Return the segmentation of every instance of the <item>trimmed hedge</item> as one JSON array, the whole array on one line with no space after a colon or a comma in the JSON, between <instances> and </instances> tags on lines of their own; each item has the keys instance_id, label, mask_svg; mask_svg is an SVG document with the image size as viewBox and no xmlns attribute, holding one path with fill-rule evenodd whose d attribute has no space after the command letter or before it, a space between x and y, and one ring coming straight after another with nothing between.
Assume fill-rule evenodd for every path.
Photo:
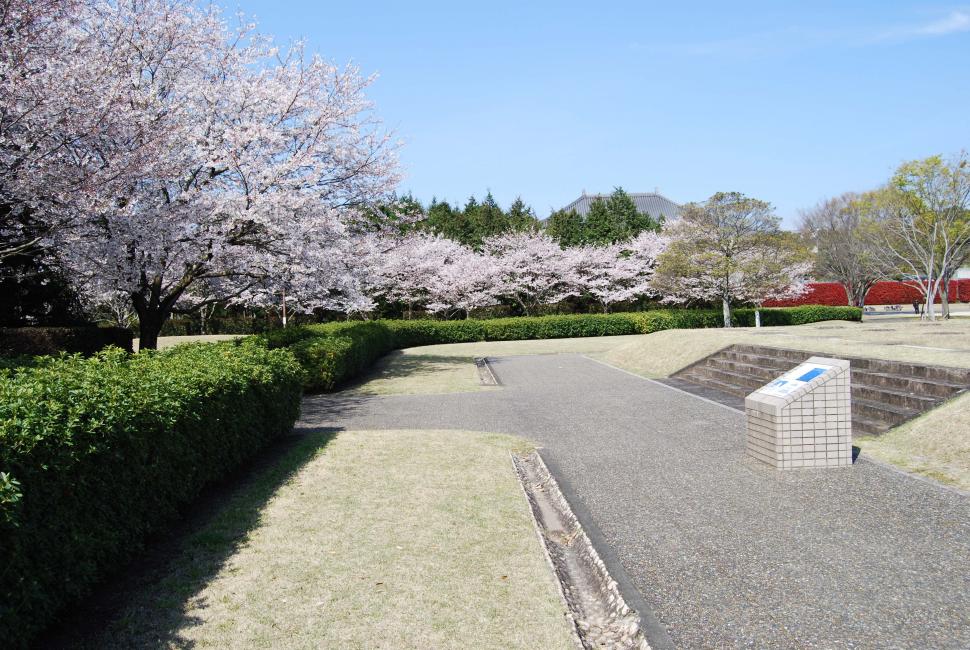
<instances>
[{"instance_id":1,"label":"trimmed hedge","mask_svg":"<svg viewBox=\"0 0 970 650\"><path fill-rule=\"evenodd\" d=\"M270 439L290 431L300 409L302 371L291 353L252 344L190 344L161 352L148 351L132 356L119 349L108 349L86 360L79 355L38 359L34 367L20 368L16 374L0 369L0 558L0 636L10 645L23 645L63 606L82 597L97 579L122 565L151 532L169 520L207 484L237 468Z\"/></svg>"},{"instance_id":2,"label":"trimmed hedge","mask_svg":"<svg viewBox=\"0 0 970 650\"><path fill-rule=\"evenodd\" d=\"M113 346L132 352L132 333L130 329L87 326L77 327L34 327L0 328L0 356L9 357L25 355L54 355L60 352L77 353L89 356L106 347Z\"/></svg>"},{"instance_id":3,"label":"trimmed hedge","mask_svg":"<svg viewBox=\"0 0 970 650\"><path fill-rule=\"evenodd\" d=\"M719 328L724 322L720 310L656 310L646 312L504 318L484 320L437 321L433 320L390 320L333 323L275 330L252 338L270 348L289 347L304 368L305 390L312 392L333 390L341 384L362 374L380 357L395 349L433 344L644 334L669 329ZM862 320L862 310L850 307L803 306L794 308L760 309L762 325L795 325L828 320ZM754 326L755 309L736 309L733 313L738 326Z\"/></svg>"}]
</instances>

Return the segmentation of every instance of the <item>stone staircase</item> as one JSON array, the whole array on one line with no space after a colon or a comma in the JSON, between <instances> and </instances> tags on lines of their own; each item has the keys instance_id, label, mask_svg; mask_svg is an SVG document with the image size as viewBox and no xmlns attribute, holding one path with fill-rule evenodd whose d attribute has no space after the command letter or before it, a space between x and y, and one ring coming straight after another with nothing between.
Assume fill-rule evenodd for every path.
<instances>
[{"instance_id":1,"label":"stone staircase","mask_svg":"<svg viewBox=\"0 0 970 650\"><path fill-rule=\"evenodd\" d=\"M951 368L883 360L842 357L851 361L852 420L854 433L879 435L907 421L970 388L970 369ZM675 373L668 382L672 385L743 408L743 397L814 355L810 352L750 345L731 345ZM828 356L819 352L816 356Z\"/></svg>"}]
</instances>

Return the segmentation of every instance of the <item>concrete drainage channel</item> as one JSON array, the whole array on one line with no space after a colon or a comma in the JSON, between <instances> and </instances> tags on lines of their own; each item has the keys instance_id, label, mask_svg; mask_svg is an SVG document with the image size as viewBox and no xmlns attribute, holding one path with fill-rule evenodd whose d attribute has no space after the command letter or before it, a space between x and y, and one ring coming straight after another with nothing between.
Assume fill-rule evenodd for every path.
<instances>
[{"instance_id":1,"label":"concrete drainage channel","mask_svg":"<svg viewBox=\"0 0 970 650\"><path fill-rule=\"evenodd\" d=\"M478 372L480 383L487 386L498 386L499 384L497 378L491 368L491 365L486 357L477 357L475 360L475 364Z\"/></svg>"},{"instance_id":2,"label":"concrete drainage channel","mask_svg":"<svg viewBox=\"0 0 970 650\"><path fill-rule=\"evenodd\" d=\"M616 648L646 650L650 648L642 630L640 618L626 603L618 588L543 461L536 451L526 455L512 455L513 464L531 508L538 534L550 563L557 576L562 597L567 606L579 645L585 649Z\"/></svg>"}]
</instances>

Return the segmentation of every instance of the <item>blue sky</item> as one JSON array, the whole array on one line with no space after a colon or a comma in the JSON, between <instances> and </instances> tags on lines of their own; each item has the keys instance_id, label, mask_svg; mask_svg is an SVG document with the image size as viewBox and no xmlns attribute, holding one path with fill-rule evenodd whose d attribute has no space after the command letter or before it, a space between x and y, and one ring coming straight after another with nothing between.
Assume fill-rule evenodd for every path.
<instances>
[{"instance_id":1,"label":"blue sky","mask_svg":"<svg viewBox=\"0 0 970 650\"><path fill-rule=\"evenodd\" d=\"M261 29L283 41L304 37L310 47L336 63L354 62L365 72L380 75L369 93L382 120L405 142L400 156L406 177L400 188L427 202L433 196L459 202L490 189L503 206L520 194L542 217L581 194L610 191L617 184L630 191L659 191L678 202L701 200L718 190L735 190L773 202L788 225L794 225L799 211L832 194L877 186L904 160L970 148L970 6L911 2L700 3L596 2L571 3L347 2L241 0L226 7L256 17Z\"/></svg>"}]
</instances>

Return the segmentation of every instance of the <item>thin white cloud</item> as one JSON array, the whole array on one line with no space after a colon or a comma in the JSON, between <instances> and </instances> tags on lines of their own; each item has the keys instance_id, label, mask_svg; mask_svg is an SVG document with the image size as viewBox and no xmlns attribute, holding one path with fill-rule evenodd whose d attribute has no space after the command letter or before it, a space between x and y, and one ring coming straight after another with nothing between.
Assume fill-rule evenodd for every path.
<instances>
[{"instance_id":1,"label":"thin white cloud","mask_svg":"<svg viewBox=\"0 0 970 650\"><path fill-rule=\"evenodd\" d=\"M630 44L630 49L652 51L670 54L703 57L730 56L744 58L841 45L851 47L903 42L947 36L970 31L970 10L952 10L944 17L932 21L884 28L851 28L843 27L826 30L813 30L786 28L699 42Z\"/></svg>"},{"instance_id":2,"label":"thin white cloud","mask_svg":"<svg viewBox=\"0 0 970 650\"><path fill-rule=\"evenodd\" d=\"M884 31L872 40L878 41L893 40L909 40L919 38L925 38L945 36L957 33L970 31L970 12L959 10L955 10L942 19L927 23L899 27Z\"/></svg>"},{"instance_id":3,"label":"thin white cloud","mask_svg":"<svg viewBox=\"0 0 970 650\"><path fill-rule=\"evenodd\" d=\"M954 11L949 16L942 20L926 25L918 30L919 33L929 35L943 35L970 30L970 13L959 11Z\"/></svg>"}]
</instances>

